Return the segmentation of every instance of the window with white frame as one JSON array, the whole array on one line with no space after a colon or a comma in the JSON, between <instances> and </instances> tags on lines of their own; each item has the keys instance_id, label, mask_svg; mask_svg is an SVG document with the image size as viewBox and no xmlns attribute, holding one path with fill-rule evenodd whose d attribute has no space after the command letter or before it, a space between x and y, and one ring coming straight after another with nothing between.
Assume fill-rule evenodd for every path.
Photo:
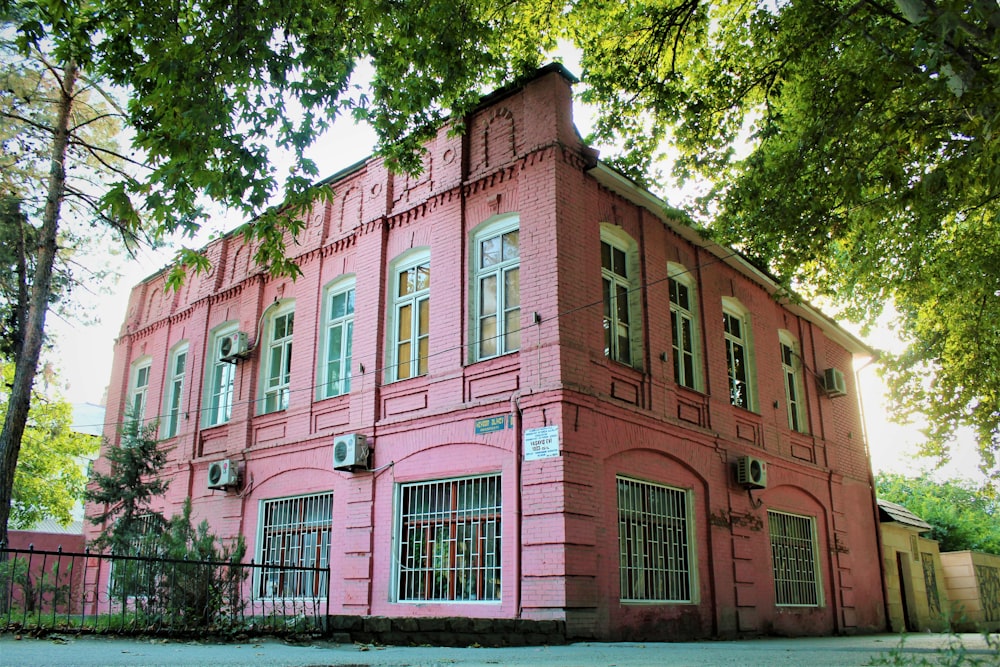
<instances>
[{"instance_id":1,"label":"window with white frame","mask_svg":"<svg viewBox=\"0 0 1000 667\"><path fill-rule=\"evenodd\" d=\"M640 351L641 329L639 306L639 283L637 251L634 241L620 230L608 225L602 225L601 234L602 287L603 309L604 343L604 354L613 360L632 366L639 366L641 358Z\"/></svg>"},{"instance_id":2,"label":"window with white frame","mask_svg":"<svg viewBox=\"0 0 1000 667\"><path fill-rule=\"evenodd\" d=\"M789 333L782 331L779 335L780 352L785 391L787 416L789 428L796 431L807 432L805 411L801 356L799 352L797 342Z\"/></svg>"},{"instance_id":3,"label":"window with white frame","mask_svg":"<svg viewBox=\"0 0 1000 667\"><path fill-rule=\"evenodd\" d=\"M724 305L723 318L727 365L731 404L750 410L755 409L752 390L752 359L750 351L750 341L749 320L744 310L737 303L725 301Z\"/></svg>"},{"instance_id":4,"label":"window with white frame","mask_svg":"<svg viewBox=\"0 0 1000 667\"><path fill-rule=\"evenodd\" d=\"M145 418L151 368L151 361L148 357L135 362L132 366L126 416L142 422Z\"/></svg>"},{"instance_id":5,"label":"window with white frame","mask_svg":"<svg viewBox=\"0 0 1000 667\"><path fill-rule=\"evenodd\" d=\"M390 381L401 380L426 374L428 369L429 335L430 255L425 250L409 254L393 263L391 284L392 294L390 359L388 377Z\"/></svg>"},{"instance_id":6,"label":"window with white frame","mask_svg":"<svg viewBox=\"0 0 1000 667\"><path fill-rule=\"evenodd\" d=\"M325 293L325 332L322 340L323 350L321 358L319 398L325 398L346 394L350 392L352 349L355 306L355 283L353 277L339 281L328 287Z\"/></svg>"},{"instance_id":7,"label":"window with white frame","mask_svg":"<svg viewBox=\"0 0 1000 667\"><path fill-rule=\"evenodd\" d=\"M670 275L668 279L670 307L674 380L679 385L694 389L699 389L700 379L700 362L697 351L698 341L698 330L696 313L695 284L684 268L670 263L667 268Z\"/></svg>"},{"instance_id":8,"label":"window with white frame","mask_svg":"<svg viewBox=\"0 0 1000 667\"><path fill-rule=\"evenodd\" d=\"M294 321L294 303L290 302L280 306L268 318L266 326L266 346L263 351L266 359L262 367L262 399L261 412L266 414L286 409L288 405L290 381L290 370Z\"/></svg>"},{"instance_id":9,"label":"window with white frame","mask_svg":"<svg viewBox=\"0 0 1000 667\"><path fill-rule=\"evenodd\" d=\"M623 602L693 602L693 587L692 526L689 520L691 499L689 491L618 476L617 485L619 526L620 597Z\"/></svg>"},{"instance_id":10,"label":"window with white frame","mask_svg":"<svg viewBox=\"0 0 1000 667\"><path fill-rule=\"evenodd\" d=\"M499 220L489 223L474 234L474 290L475 360L481 360L516 351L520 346L519 234L518 220L517 216L507 216Z\"/></svg>"},{"instance_id":11,"label":"window with white frame","mask_svg":"<svg viewBox=\"0 0 1000 667\"><path fill-rule=\"evenodd\" d=\"M499 474L475 477L397 485L397 570L396 601L482 601L499 602L501 598L501 493Z\"/></svg>"},{"instance_id":12,"label":"window with white frame","mask_svg":"<svg viewBox=\"0 0 1000 667\"><path fill-rule=\"evenodd\" d=\"M328 593L329 561L332 527L333 493L320 493L294 497L261 501L258 535L258 560L264 567L260 570L256 584L257 595L263 597L300 598L326 598Z\"/></svg>"},{"instance_id":13,"label":"window with white frame","mask_svg":"<svg viewBox=\"0 0 1000 667\"><path fill-rule=\"evenodd\" d=\"M174 348L169 358L167 385L165 391L165 406L163 418L162 437L168 439L178 434L188 353L188 343L182 343Z\"/></svg>"},{"instance_id":14,"label":"window with white frame","mask_svg":"<svg viewBox=\"0 0 1000 667\"><path fill-rule=\"evenodd\" d=\"M768 515L776 604L783 606L822 606L823 602L819 579L818 549L815 518L769 510Z\"/></svg>"},{"instance_id":15,"label":"window with white frame","mask_svg":"<svg viewBox=\"0 0 1000 667\"><path fill-rule=\"evenodd\" d=\"M203 422L205 426L211 426L227 423L231 417L234 395L236 371L237 367L233 362L223 360L223 345L226 340L237 334L236 325L231 324L216 330L210 338L208 359L206 365L206 379L205 406Z\"/></svg>"}]
</instances>

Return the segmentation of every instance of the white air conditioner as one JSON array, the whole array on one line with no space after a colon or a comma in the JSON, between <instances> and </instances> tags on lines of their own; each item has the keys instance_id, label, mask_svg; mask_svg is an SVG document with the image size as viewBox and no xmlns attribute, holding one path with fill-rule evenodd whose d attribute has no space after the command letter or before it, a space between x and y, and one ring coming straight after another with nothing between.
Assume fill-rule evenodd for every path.
<instances>
[{"instance_id":1,"label":"white air conditioner","mask_svg":"<svg viewBox=\"0 0 1000 667\"><path fill-rule=\"evenodd\" d=\"M353 470L357 468L367 468L370 449L365 435L359 434L345 434L334 437L333 468L339 470Z\"/></svg>"},{"instance_id":2,"label":"white air conditioner","mask_svg":"<svg viewBox=\"0 0 1000 667\"><path fill-rule=\"evenodd\" d=\"M208 470L207 488L212 489L225 489L229 487L238 485L239 478L237 465L232 461L227 459L210 463Z\"/></svg>"},{"instance_id":3,"label":"white air conditioner","mask_svg":"<svg viewBox=\"0 0 1000 667\"><path fill-rule=\"evenodd\" d=\"M737 483L748 489L756 488L762 489L767 487L767 468L765 462L754 457L746 456L742 456L737 459Z\"/></svg>"},{"instance_id":4,"label":"white air conditioner","mask_svg":"<svg viewBox=\"0 0 1000 667\"><path fill-rule=\"evenodd\" d=\"M822 381L823 389L828 397L833 398L843 396L847 394L844 375L839 369L833 368L829 368L824 371Z\"/></svg>"},{"instance_id":5,"label":"white air conditioner","mask_svg":"<svg viewBox=\"0 0 1000 667\"><path fill-rule=\"evenodd\" d=\"M234 361L245 356L249 350L248 337L247 333L240 331L236 331L224 336L220 342L220 359L223 361Z\"/></svg>"}]
</instances>

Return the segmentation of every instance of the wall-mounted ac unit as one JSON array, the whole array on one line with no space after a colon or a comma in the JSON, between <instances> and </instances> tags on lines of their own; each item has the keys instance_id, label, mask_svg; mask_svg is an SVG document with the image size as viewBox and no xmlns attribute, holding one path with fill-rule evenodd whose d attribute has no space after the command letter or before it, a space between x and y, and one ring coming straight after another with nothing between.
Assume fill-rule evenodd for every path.
<instances>
[{"instance_id":1,"label":"wall-mounted ac unit","mask_svg":"<svg viewBox=\"0 0 1000 667\"><path fill-rule=\"evenodd\" d=\"M833 368L827 368L824 372L822 380L823 389L828 397L833 398L846 395L846 385L844 375L839 369Z\"/></svg>"},{"instance_id":2,"label":"wall-mounted ac unit","mask_svg":"<svg viewBox=\"0 0 1000 667\"><path fill-rule=\"evenodd\" d=\"M749 456L742 456L737 459L737 483L742 486L748 489L762 489L767 487L767 469L765 461Z\"/></svg>"},{"instance_id":3,"label":"wall-mounted ac unit","mask_svg":"<svg viewBox=\"0 0 1000 667\"><path fill-rule=\"evenodd\" d=\"M233 362L246 356L249 351L248 334L242 331L236 331L225 336L220 343L220 357L222 361L229 361Z\"/></svg>"},{"instance_id":4,"label":"wall-mounted ac unit","mask_svg":"<svg viewBox=\"0 0 1000 667\"><path fill-rule=\"evenodd\" d=\"M211 462L208 469L207 487L210 489L225 489L233 486L237 486L239 481L238 468L234 462L228 459Z\"/></svg>"},{"instance_id":5,"label":"wall-mounted ac unit","mask_svg":"<svg viewBox=\"0 0 1000 667\"><path fill-rule=\"evenodd\" d=\"M333 468L339 470L353 470L357 468L367 468L370 449L365 435L359 434L345 434L334 437Z\"/></svg>"}]
</instances>

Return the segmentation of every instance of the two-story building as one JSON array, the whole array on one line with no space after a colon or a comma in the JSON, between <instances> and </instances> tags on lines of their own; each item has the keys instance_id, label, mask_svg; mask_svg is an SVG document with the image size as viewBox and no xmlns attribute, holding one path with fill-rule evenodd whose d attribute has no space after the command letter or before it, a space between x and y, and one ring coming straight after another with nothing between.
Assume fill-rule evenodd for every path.
<instances>
[{"instance_id":1,"label":"two-story building","mask_svg":"<svg viewBox=\"0 0 1000 667\"><path fill-rule=\"evenodd\" d=\"M562 620L569 637L672 639L747 634L830 634L884 629L885 620L875 499L852 361L870 353L862 343L739 256L667 216L664 203L599 160L572 125L571 74L549 65L528 81L485 98L457 137L443 129L428 143L420 176L393 175L379 158L361 162L327 180L336 197L312 210L301 236L287 247L303 272L296 280L272 277L253 265L253 249L233 235L207 245L212 271L191 277L179 292L165 292L162 272L135 286L117 345L108 405L109 418L123 420L127 407L147 419L157 417L169 460L168 516L189 496L196 515L223 537L244 536L257 562L330 566L331 577L320 583L334 615ZM279 596L318 592L277 590Z\"/></svg>"}]
</instances>

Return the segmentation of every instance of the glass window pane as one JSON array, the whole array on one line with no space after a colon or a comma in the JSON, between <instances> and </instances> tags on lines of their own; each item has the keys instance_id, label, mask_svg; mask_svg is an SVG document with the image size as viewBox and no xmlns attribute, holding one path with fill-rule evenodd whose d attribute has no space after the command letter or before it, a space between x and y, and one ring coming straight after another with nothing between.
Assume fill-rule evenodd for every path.
<instances>
[{"instance_id":1,"label":"glass window pane","mask_svg":"<svg viewBox=\"0 0 1000 667\"><path fill-rule=\"evenodd\" d=\"M480 319L480 352L481 356L495 356L497 352L496 324L497 322L496 316L491 316Z\"/></svg>"},{"instance_id":2,"label":"glass window pane","mask_svg":"<svg viewBox=\"0 0 1000 667\"><path fill-rule=\"evenodd\" d=\"M496 274L491 274L480 281L481 288L480 291L480 316L494 315L497 310L497 278Z\"/></svg>"},{"instance_id":3,"label":"glass window pane","mask_svg":"<svg viewBox=\"0 0 1000 667\"><path fill-rule=\"evenodd\" d=\"M519 257L519 230L513 230L503 235L503 260L505 261L517 258Z\"/></svg>"},{"instance_id":4,"label":"glass window pane","mask_svg":"<svg viewBox=\"0 0 1000 667\"><path fill-rule=\"evenodd\" d=\"M480 268L487 268L501 262L501 241L499 237L494 237L481 242L481 255Z\"/></svg>"},{"instance_id":5,"label":"glass window pane","mask_svg":"<svg viewBox=\"0 0 1000 667\"><path fill-rule=\"evenodd\" d=\"M519 268L514 268L505 272L504 279L505 280L504 293L505 308L509 308L519 306L520 302L519 295Z\"/></svg>"}]
</instances>

